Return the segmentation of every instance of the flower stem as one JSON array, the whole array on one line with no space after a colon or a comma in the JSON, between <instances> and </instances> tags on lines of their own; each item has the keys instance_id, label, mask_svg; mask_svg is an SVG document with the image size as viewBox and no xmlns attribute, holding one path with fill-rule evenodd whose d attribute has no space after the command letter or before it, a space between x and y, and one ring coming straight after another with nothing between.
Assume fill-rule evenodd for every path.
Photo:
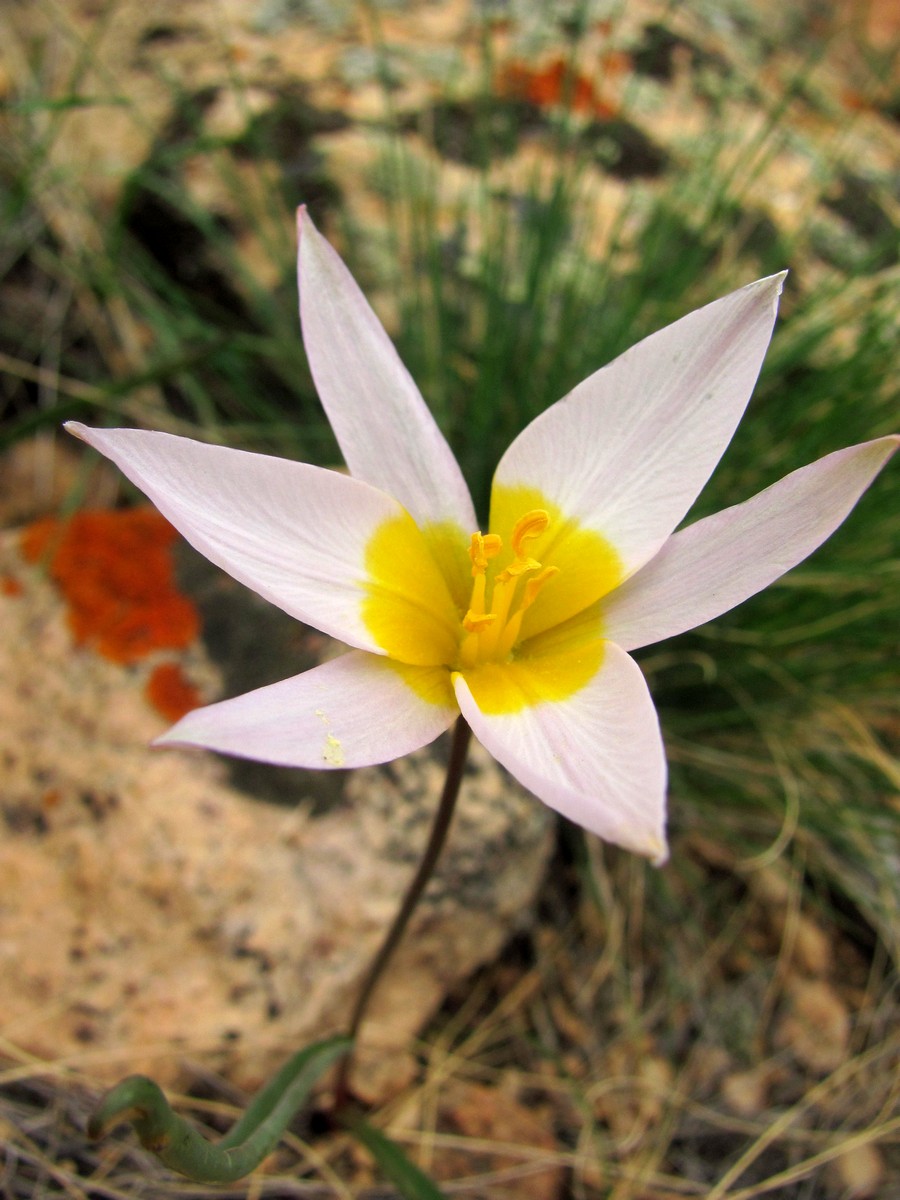
<instances>
[{"instance_id":1,"label":"flower stem","mask_svg":"<svg viewBox=\"0 0 900 1200\"><path fill-rule=\"evenodd\" d=\"M353 1047L375 989L401 939L432 874L446 839L460 790L472 730L461 715L455 724L444 786L425 851L415 875L410 884L396 916L368 970L351 1016L347 1035ZM345 1107L350 1098L349 1075L353 1061L352 1050L340 1061L335 1087L335 1111Z\"/></svg>"}]
</instances>

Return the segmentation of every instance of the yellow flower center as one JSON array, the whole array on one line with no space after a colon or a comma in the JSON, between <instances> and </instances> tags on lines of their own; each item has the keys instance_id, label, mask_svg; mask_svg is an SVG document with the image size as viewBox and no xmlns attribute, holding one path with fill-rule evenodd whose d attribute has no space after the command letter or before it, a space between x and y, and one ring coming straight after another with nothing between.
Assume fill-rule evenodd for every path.
<instances>
[{"instance_id":1,"label":"yellow flower center","mask_svg":"<svg viewBox=\"0 0 900 1200\"><path fill-rule=\"evenodd\" d=\"M454 704L452 676L462 673L483 713L510 713L543 701L563 700L581 688L596 673L603 656L599 600L624 579L616 549L600 534L582 525L536 488L494 486L490 528L501 531L469 535L453 521L419 527L406 512L377 526L365 550L362 619L394 669L429 703Z\"/></svg>"},{"instance_id":2,"label":"yellow flower center","mask_svg":"<svg viewBox=\"0 0 900 1200\"><path fill-rule=\"evenodd\" d=\"M533 509L516 521L511 538L513 561L495 576L488 599L488 563L502 551L502 539L496 534L472 533L469 552L473 582L468 609L462 621L463 633L460 643L459 666L465 670L492 661L504 662L511 653L520 635L523 616L546 583L560 572L556 566L545 567L526 553L526 544L541 536L548 528L551 519L545 509Z\"/></svg>"}]
</instances>

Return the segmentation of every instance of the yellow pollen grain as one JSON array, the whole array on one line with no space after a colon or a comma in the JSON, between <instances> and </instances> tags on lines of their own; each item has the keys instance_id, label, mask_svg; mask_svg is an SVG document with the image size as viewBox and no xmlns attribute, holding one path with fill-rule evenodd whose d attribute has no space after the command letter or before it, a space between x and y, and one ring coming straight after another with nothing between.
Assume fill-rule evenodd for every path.
<instances>
[{"instance_id":1,"label":"yellow pollen grain","mask_svg":"<svg viewBox=\"0 0 900 1200\"><path fill-rule=\"evenodd\" d=\"M344 765L345 759L344 751L340 739L329 733L326 737L323 749L323 760L330 765L336 767L340 767Z\"/></svg>"}]
</instances>

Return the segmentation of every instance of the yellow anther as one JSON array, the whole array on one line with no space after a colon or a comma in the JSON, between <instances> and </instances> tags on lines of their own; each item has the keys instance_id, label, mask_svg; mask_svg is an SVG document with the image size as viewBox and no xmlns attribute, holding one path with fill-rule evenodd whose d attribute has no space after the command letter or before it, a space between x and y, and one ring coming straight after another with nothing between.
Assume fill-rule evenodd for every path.
<instances>
[{"instance_id":1,"label":"yellow anther","mask_svg":"<svg viewBox=\"0 0 900 1200\"><path fill-rule=\"evenodd\" d=\"M492 613L475 613L470 609L464 618L462 623L464 628L471 633L479 633L486 629L497 620L496 615Z\"/></svg>"},{"instance_id":2,"label":"yellow anther","mask_svg":"<svg viewBox=\"0 0 900 1200\"><path fill-rule=\"evenodd\" d=\"M523 558L523 543L535 539L545 532L550 522L549 514L544 509L536 509L528 512L515 523L511 538L512 548L517 559Z\"/></svg>"},{"instance_id":3,"label":"yellow anther","mask_svg":"<svg viewBox=\"0 0 900 1200\"><path fill-rule=\"evenodd\" d=\"M496 575L496 583L507 583L510 579L519 577L527 572L541 569L541 563L536 560L529 558L517 558L503 570Z\"/></svg>"},{"instance_id":4,"label":"yellow anther","mask_svg":"<svg viewBox=\"0 0 900 1200\"><path fill-rule=\"evenodd\" d=\"M471 534L471 542L469 550L469 555L473 563L472 570L473 577L485 571L489 560L497 556L502 548L502 539L497 535L493 534L483 535L479 532Z\"/></svg>"}]
</instances>

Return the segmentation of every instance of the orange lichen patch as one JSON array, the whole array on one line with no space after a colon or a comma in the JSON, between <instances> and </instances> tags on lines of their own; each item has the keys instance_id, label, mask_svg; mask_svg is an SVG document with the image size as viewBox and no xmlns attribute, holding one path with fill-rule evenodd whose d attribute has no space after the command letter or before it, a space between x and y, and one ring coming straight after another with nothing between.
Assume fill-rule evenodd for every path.
<instances>
[{"instance_id":1,"label":"orange lichen patch","mask_svg":"<svg viewBox=\"0 0 900 1200\"><path fill-rule=\"evenodd\" d=\"M12 574L3 574L0 578L0 594L12 597L17 597L21 595L23 591L22 585Z\"/></svg>"},{"instance_id":2,"label":"orange lichen patch","mask_svg":"<svg viewBox=\"0 0 900 1200\"><path fill-rule=\"evenodd\" d=\"M187 713L201 704L201 697L198 691L186 677L177 663L164 663L154 668L146 684L145 695L153 707L169 720L175 722Z\"/></svg>"},{"instance_id":3,"label":"orange lichen patch","mask_svg":"<svg viewBox=\"0 0 900 1200\"><path fill-rule=\"evenodd\" d=\"M83 511L66 520L44 518L25 529L20 550L27 561L45 560L50 574L68 603L70 627L77 643L92 645L102 656L120 663L133 662L156 650L185 648L199 633L199 616L193 603L176 589L171 549L178 533L155 509L143 507L119 511Z\"/></svg>"},{"instance_id":4,"label":"orange lichen patch","mask_svg":"<svg viewBox=\"0 0 900 1200\"><path fill-rule=\"evenodd\" d=\"M520 63L512 63L505 67L498 78L498 89L501 93L527 100L539 107L564 106L572 111L600 118L614 116L617 110L615 105L600 95L593 81L585 75L572 73L568 64L563 59L556 59L538 70ZM627 55L617 53L609 55L602 65L603 73L611 76L621 74L631 66Z\"/></svg>"},{"instance_id":5,"label":"orange lichen patch","mask_svg":"<svg viewBox=\"0 0 900 1200\"><path fill-rule=\"evenodd\" d=\"M560 58L541 70L535 70L519 64L513 64L507 70L505 83L520 96L531 101L540 107L559 105L565 102L576 112L591 112L596 101L595 90L590 80L580 74L572 78L566 65Z\"/></svg>"},{"instance_id":6,"label":"orange lichen patch","mask_svg":"<svg viewBox=\"0 0 900 1200\"><path fill-rule=\"evenodd\" d=\"M59 536L62 526L58 518L50 516L35 521L24 529L21 540L20 546L23 557L30 562L35 562L45 557L51 551L51 543Z\"/></svg>"}]
</instances>

